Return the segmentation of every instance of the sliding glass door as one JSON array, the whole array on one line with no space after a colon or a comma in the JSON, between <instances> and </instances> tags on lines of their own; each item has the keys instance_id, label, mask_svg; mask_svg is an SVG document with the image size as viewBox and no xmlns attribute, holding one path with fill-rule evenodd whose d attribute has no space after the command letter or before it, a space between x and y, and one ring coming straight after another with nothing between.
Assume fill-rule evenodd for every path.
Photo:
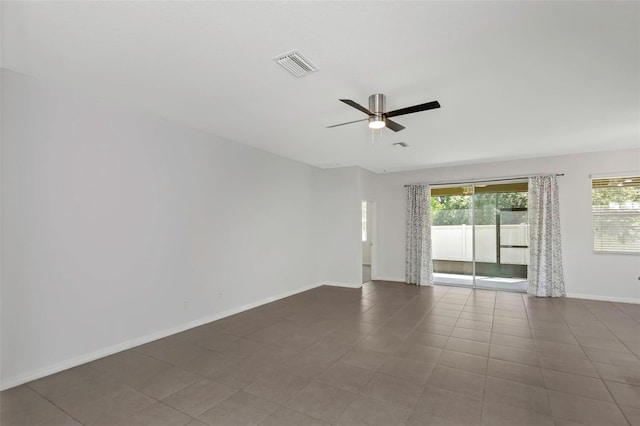
<instances>
[{"instance_id":1,"label":"sliding glass door","mask_svg":"<svg viewBox=\"0 0 640 426\"><path fill-rule=\"evenodd\" d=\"M472 286L474 274L473 213L473 185L456 187L440 188L431 188L432 234L432 255L434 270L434 280L438 283L466 286Z\"/></svg>"},{"instance_id":2,"label":"sliding glass door","mask_svg":"<svg viewBox=\"0 0 640 426\"><path fill-rule=\"evenodd\" d=\"M483 288L525 291L528 254L527 182L513 182L498 184L474 184L451 187L432 187L432 239L434 270L434 278L437 283Z\"/></svg>"},{"instance_id":3,"label":"sliding glass door","mask_svg":"<svg viewBox=\"0 0 640 426\"><path fill-rule=\"evenodd\" d=\"M527 264L528 256L527 182L491 185L476 185L474 204L476 236L475 240L476 264L476 274L475 281L476 287L485 288L526 291Z\"/></svg>"}]
</instances>

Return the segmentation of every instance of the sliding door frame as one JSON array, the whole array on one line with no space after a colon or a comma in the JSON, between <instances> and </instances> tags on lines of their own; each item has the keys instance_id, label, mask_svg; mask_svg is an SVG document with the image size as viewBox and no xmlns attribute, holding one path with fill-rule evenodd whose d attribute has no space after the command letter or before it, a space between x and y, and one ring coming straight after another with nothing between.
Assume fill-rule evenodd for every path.
<instances>
[{"instance_id":1,"label":"sliding door frame","mask_svg":"<svg viewBox=\"0 0 640 426\"><path fill-rule=\"evenodd\" d=\"M514 178L516 179L502 180L498 184L495 180L479 181L472 181L468 183L446 184L435 184L430 187L434 189L443 188L458 188L471 187L471 194L470 217L472 229L472 283L471 288L476 290L477 286L476 277L477 279L476 268L476 207L476 187L479 186L497 185L517 183L524 183L528 180L521 178ZM496 229L500 229L496 224ZM496 203L496 209L497 207L497 201Z\"/></svg>"}]
</instances>

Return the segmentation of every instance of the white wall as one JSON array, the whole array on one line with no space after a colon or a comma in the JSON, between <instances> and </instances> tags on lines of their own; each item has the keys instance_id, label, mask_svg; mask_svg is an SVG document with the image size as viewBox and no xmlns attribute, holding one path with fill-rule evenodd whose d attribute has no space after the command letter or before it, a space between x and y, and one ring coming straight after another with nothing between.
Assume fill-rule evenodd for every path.
<instances>
[{"instance_id":1,"label":"white wall","mask_svg":"<svg viewBox=\"0 0 640 426\"><path fill-rule=\"evenodd\" d=\"M2 74L2 191L1 386L7 387L133 344L208 320L245 306L316 285L315 265L311 250L314 176L314 168L192 130L144 114L76 96L3 69ZM323 197L342 206L346 200L325 192ZM342 214L326 205L326 214ZM357 281L355 277L336 275L340 279ZM332 265L337 259L325 259Z\"/></svg>"},{"instance_id":2,"label":"white wall","mask_svg":"<svg viewBox=\"0 0 640 426\"><path fill-rule=\"evenodd\" d=\"M360 287L362 282L361 227L361 199L359 195L357 181L358 168L353 167L335 169L319 170L315 171L314 206L314 222L316 226L315 246L316 270L319 281L324 283L354 287Z\"/></svg>"},{"instance_id":3,"label":"white wall","mask_svg":"<svg viewBox=\"0 0 640 426\"><path fill-rule=\"evenodd\" d=\"M380 277L404 281L404 248L405 194L403 185L408 183L461 181L504 176L523 176L541 173L566 173L559 180L564 271L567 293L572 296L640 302L640 255L593 254L592 249L591 208L591 187L590 174L623 172L640 170L640 149L559 156L533 159L439 168L408 172L390 173L376 176L376 199L378 206L378 270Z\"/></svg>"},{"instance_id":4,"label":"white wall","mask_svg":"<svg viewBox=\"0 0 640 426\"><path fill-rule=\"evenodd\" d=\"M566 156L376 175L357 168L320 170L192 130L141 113L84 98L5 70L2 74L1 226L2 230L0 339L1 387L7 387L175 331L272 299L323 283L361 286L360 201L376 201L372 275L379 279L404 280L404 183L457 180L547 172L566 172L560 181L565 270L569 294L639 300L639 256L591 254L590 174L640 169L639 150Z\"/></svg>"}]
</instances>

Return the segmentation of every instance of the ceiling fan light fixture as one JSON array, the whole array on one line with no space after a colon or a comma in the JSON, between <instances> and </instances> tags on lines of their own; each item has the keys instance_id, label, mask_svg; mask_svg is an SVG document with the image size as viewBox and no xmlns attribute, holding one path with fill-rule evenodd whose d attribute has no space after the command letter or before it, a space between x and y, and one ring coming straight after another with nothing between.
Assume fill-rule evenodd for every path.
<instances>
[{"instance_id":1,"label":"ceiling fan light fixture","mask_svg":"<svg viewBox=\"0 0 640 426\"><path fill-rule=\"evenodd\" d=\"M368 118L348 122L329 126L327 128L337 127L362 121L368 121L368 127L372 129L381 129L385 127L396 133L406 128L402 125L389 118L439 108L441 107L438 101L434 101L386 112L386 97L382 94L374 94L369 96L369 109L349 99L340 99L338 100L366 114Z\"/></svg>"},{"instance_id":2,"label":"ceiling fan light fixture","mask_svg":"<svg viewBox=\"0 0 640 426\"><path fill-rule=\"evenodd\" d=\"M380 116L374 116L369 118L369 125L368 123L369 128L374 129L381 129L385 127L386 126L384 118Z\"/></svg>"}]
</instances>

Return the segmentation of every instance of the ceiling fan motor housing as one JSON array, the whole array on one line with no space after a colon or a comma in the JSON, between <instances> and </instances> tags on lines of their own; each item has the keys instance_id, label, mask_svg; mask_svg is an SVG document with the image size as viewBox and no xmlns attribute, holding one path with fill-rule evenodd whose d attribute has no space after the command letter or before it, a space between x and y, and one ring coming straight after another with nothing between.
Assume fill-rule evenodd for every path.
<instances>
[{"instance_id":1,"label":"ceiling fan motor housing","mask_svg":"<svg viewBox=\"0 0 640 426\"><path fill-rule=\"evenodd\" d=\"M369 96L369 110L377 115L381 115L385 112L386 102L386 98L384 94L374 94Z\"/></svg>"},{"instance_id":2,"label":"ceiling fan motor housing","mask_svg":"<svg viewBox=\"0 0 640 426\"><path fill-rule=\"evenodd\" d=\"M372 129L378 129L382 128L386 126L385 120L383 114L385 111L385 94L374 94L369 96L369 110L375 114L369 118L369 127Z\"/></svg>"}]
</instances>

